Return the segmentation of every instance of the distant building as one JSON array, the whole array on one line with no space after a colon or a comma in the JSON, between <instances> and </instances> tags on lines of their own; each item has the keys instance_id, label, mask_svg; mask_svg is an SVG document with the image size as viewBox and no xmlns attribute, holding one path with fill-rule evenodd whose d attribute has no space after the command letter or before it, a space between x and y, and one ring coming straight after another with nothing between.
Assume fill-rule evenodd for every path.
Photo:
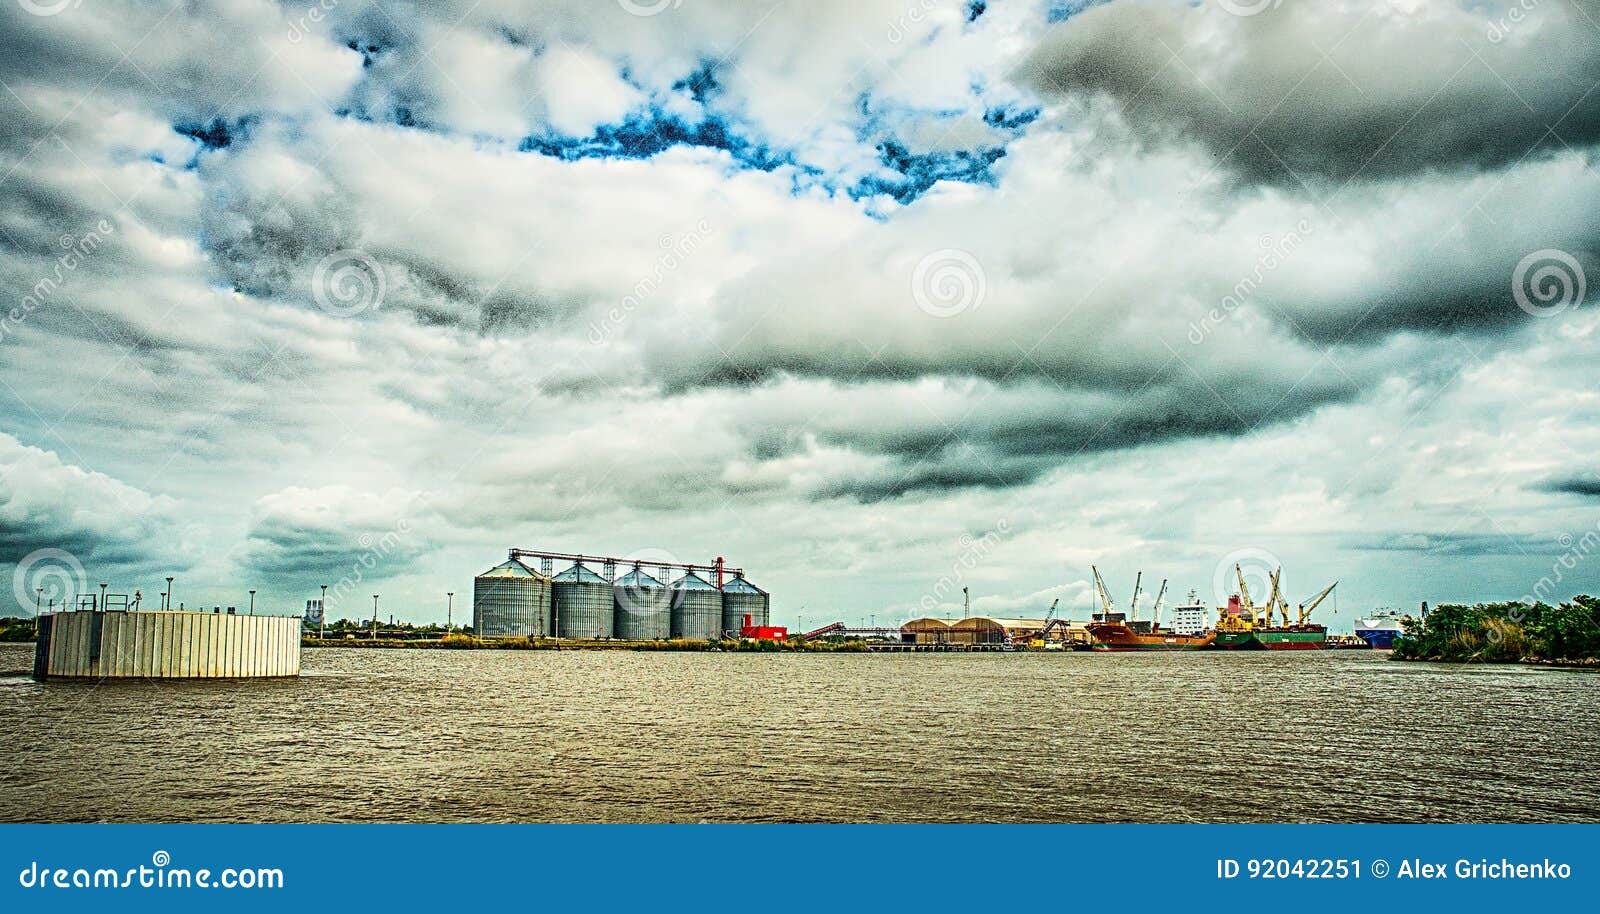
<instances>
[{"instance_id":1,"label":"distant building","mask_svg":"<svg viewBox=\"0 0 1600 914\"><path fill-rule=\"evenodd\" d=\"M303 623L310 626L321 626L324 622L324 608L322 599L307 599Z\"/></svg>"}]
</instances>

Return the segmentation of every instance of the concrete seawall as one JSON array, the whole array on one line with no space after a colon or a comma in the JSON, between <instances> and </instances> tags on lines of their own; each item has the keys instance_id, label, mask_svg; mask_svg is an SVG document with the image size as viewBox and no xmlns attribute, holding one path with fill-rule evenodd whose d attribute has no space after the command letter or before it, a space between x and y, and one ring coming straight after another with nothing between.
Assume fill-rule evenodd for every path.
<instances>
[{"instance_id":1,"label":"concrete seawall","mask_svg":"<svg viewBox=\"0 0 1600 914\"><path fill-rule=\"evenodd\" d=\"M33 673L34 679L105 678L136 678L159 679L280 677L299 675L301 658L300 620L296 617L228 615L177 611L136 612L83 611L48 614L40 617Z\"/></svg>"}]
</instances>

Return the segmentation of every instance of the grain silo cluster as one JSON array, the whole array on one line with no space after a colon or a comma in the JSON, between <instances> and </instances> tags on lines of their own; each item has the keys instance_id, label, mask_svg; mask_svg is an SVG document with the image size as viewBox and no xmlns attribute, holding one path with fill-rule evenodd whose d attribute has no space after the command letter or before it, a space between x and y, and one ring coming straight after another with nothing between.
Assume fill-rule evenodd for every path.
<instances>
[{"instance_id":1,"label":"grain silo cluster","mask_svg":"<svg viewBox=\"0 0 1600 914\"><path fill-rule=\"evenodd\" d=\"M727 567L721 557L706 565L513 549L507 561L474 577L473 630L483 637L552 637L595 640L704 640L743 636L770 626L770 595L749 581L741 569Z\"/></svg>"}]
</instances>

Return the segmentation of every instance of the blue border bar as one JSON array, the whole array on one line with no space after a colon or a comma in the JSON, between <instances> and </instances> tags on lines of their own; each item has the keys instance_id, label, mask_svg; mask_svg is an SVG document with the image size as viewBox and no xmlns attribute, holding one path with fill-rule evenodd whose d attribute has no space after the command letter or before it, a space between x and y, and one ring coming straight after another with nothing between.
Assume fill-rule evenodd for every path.
<instances>
[{"instance_id":1,"label":"blue border bar","mask_svg":"<svg viewBox=\"0 0 1600 914\"><path fill-rule=\"evenodd\" d=\"M12 825L0 827L0 906L9 911L347 910L452 910L482 904L638 911L662 908L703 911L974 910L1061 910L1103 904L1118 910L1250 909L1291 904L1296 914L1379 904L1386 908L1518 911L1549 903L1591 909L1600 893L1596 872L1600 825L889 825L865 826L801 825ZM203 868L215 882L224 870L281 870L282 888L160 887L154 873L188 872L191 883ZM127 888L58 887L57 879L82 879L77 870L133 874ZM1462 871L1483 861L1532 867L1517 879Z\"/></svg>"}]
</instances>

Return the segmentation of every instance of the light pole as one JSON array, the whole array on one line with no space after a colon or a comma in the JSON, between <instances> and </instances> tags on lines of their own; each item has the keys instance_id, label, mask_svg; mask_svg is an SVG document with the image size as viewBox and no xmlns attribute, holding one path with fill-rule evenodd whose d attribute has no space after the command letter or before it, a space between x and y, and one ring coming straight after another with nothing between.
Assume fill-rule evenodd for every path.
<instances>
[{"instance_id":1,"label":"light pole","mask_svg":"<svg viewBox=\"0 0 1600 914\"><path fill-rule=\"evenodd\" d=\"M106 608L106 600L105 600L108 584L104 582L100 584L101 591L99 604L97 608L102 611Z\"/></svg>"},{"instance_id":2,"label":"light pole","mask_svg":"<svg viewBox=\"0 0 1600 914\"><path fill-rule=\"evenodd\" d=\"M38 617L40 613L40 607L42 600L42 596L43 586L37 588L36 593L36 611L35 616Z\"/></svg>"},{"instance_id":3,"label":"light pole","mask_svg":"<svg viewBox=\"0 0 1600 914\"><path fill-rule=\"evenodd\" d=\"M446 631L447 635L452 629L453 625L453 592L447 592L447 626Z\"/></svg>"},{"instance_id":4,"label":"light pole","mask_svg":"<svg viewBox=\"0 0 1600 914\"><path fill-rule=\"evenodd\" d=\"M256 590L252 589L249 591L250 597L249 615L254 616L254 607Z\"/></svg>"},{"instance_id":5,"label":"light pole","mask_svg":"<svg viewBox=\"0 0 1600 914\"><path fill-rule=\"evenodd\" d=\"M325 638L326 598L327 584L321 585L321 602L319 605L319 641Z\"/></svg>"},{"instance_id":6,"label":"light pole","mask_svg":"<svg viewBox=\"0 0 1600 914\"><path fill-rule=\"evenodd\" d=\"M172 599L172 583L174 578L171 576L166 577L167 587L167 591L165 596L166 608L170 612L173 608Z\"/></svg>"}]
</instances>

